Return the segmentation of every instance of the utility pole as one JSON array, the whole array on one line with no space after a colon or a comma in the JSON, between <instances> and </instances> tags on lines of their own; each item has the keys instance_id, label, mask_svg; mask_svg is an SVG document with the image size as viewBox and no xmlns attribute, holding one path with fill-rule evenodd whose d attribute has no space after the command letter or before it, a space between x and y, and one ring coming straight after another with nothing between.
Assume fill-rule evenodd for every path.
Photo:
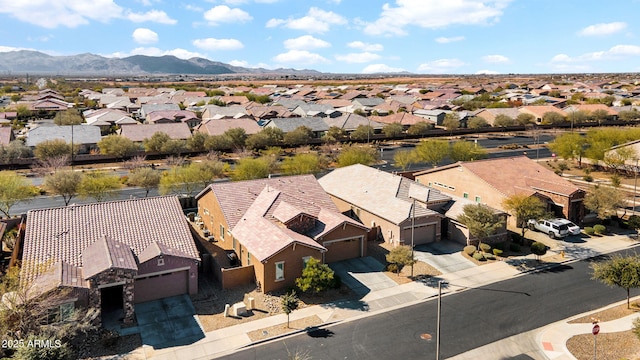
<instances>
[{"instance_id":1,"label":"utility pole","mask_svg":"<svg viewBox=\"0 0 640 360\"><path fill-rule=\"evenodd\" d=\"M441 337L440 333L441 327L441 307L442 289L442 285L448 285L448 282L439 279L438 284L438 293L437 314L437 318L436 341L436 360L440 360L440 349Z\"/></svg>"}]
</instances>

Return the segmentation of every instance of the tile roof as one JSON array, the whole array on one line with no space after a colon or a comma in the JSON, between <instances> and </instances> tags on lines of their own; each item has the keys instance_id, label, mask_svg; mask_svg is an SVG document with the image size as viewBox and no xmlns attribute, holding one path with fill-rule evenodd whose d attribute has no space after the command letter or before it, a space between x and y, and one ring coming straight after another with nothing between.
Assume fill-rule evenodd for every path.
<instances>
[{"instance_id":1,"label":"tile roof","mask_svg":"<svg viewBox=\"0 0 640 360\"><path fill-rule=\"evenodd\" d=\"M234 128L240 128L244 129L246 134L251 135L260 132L262 128L260 126L255 120L248 118L241 118L239 119L214 119L204 120L198 128L198 131L203 132L209 135L221 135L228 130Z\"/></svg>"},{"instance_id":2,"label":"tile roof","mask_svg":"<svg viewBox=\"0 0 640 360\"><path fill-rule=\"evenodd\" d=\"M367 118L363 116L356 114L346 113L338 117L332 118L323 118L324 122L330 127L334 126L342 129L346 131L352 131L357 129L360 125L366 126L370 126L374 129L382 129L384 126L384 124Z\"/></svg>"},{"instance_id":3,"label":"tile roof","mask_svg":"<svg viewBox=\"0 0 640 360\"><path fill-rule=\"evenodd\" d=\"M320 184L328 193L371 213L397 224L409 218L413 213L413 199L408 195L411 187L419 188L428 202L444 202L451 198L441 193L437 190L421 185L406 178L359 164L336 169L319 179ZM417 217L437 214L437 212L418 205L414 214ZM420 201L423 199L415 199Z\"/></svg>"},{"instance_id":4,"label":"tile roof","mask_svg":"<svg viewBox=\"0 0 640 360\"><path fill-rule=\"evenodd\" d=\"M32 147L36 146L45 141L56 139L61 139L68 143L73 139L74 144L97 144L101 139L100 127L96 126L84 124L73 126L41 125L30 130L27 135L26 145Z\"/></svg>"},{"instance_id":5,"label":"tile roof","mask_svg":"<svg viewBox=\"0 0 640 360\"><path fill-rule=\"evenodd\" d=\"M35 294L42 294L61 286L76 288L75 287L87 288L88 284L84 279L82 269L78 267L69 264L63 261L59 261L51 265L40 273L37 279L33 283L33 289L29 289Z\"/></svg>"},{"instance_id":6,"label":"tile roof","mask_svg":"<svg viewBox=\"0 0 640 360\"><path fill-rule=\"evenodd\" d=\"M32 276L38 264L62 261L74 266L80 267L84 266L83 254L90 245L105 236L127 245L137 257L153 242L158 242L188 255L195 260L199 260L199 255L177 197L173 196L148 198L76 205L56 208L32 210L27 213L23 255L24 270L28 276Z\"/></svg>"},{"instance_id":7,"label":"tile roof","mask_svg":"<svg viewBox=\"0 0 640 360\"><path fill-rule=\"evenodd\" d=\"M138 256L138 260L140 264L162 255L186 258L193 258L188 254L178 250L176 250L165 244L156 241L151 243L144 251Z\"/></svg>"},{"instance_id":8,"label":"tile roof","mask_svg":"<svg viewBox=\"0 0 640 360\"><path fill-rule=\"evenodd\" d=\"M172 139L180 139L182 140L190 138L191 134L188 124L179 122L181 123L148 124L142 124L127 126L123 126L120 131L120 135L129 139L135 142L141 142L152 137L157 132L162 132L167 134Z\"/></svg>"},{"instance_id":9,"label":"tile roof","mask_svg":"<svg viewBox=\"0 0 640 360\"><path fill-rule=\"evenodd\" d=\"M136 260L129 246L108 236L104 235L83 250L82 254L83 270L85 279L89 279L94 276L104 271L111 269L121 269L138 271Z\"/></svg>"},{"instance_id":10,"label":"tile roof","mask_svg":"<svg viewBox=\"0 0 640 360\"><path fill-rule=\"evenodd\" d=\"M314 132L328 131L329 127L326 122L322 118L318 117L300 117L298 118L278 118L270 119L268 123L264 126L268 126L280 128L284 133L290 132L296 129L301 126L305 126L309 128Z\"/></svg>"}]
</instances>

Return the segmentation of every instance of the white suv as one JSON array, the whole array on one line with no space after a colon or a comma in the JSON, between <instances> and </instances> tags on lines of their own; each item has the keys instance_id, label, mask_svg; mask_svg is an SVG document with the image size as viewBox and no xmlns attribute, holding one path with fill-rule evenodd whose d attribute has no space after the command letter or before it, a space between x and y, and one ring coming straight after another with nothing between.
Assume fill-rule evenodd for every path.
<instances>
[{"instance_id":1,"label":"white suv","mask_svg":"<svg viewBox=\"0 0 640 360\"><path fill-rule=\"evenodd\" d=\"M540 220L530 219L527 223L529 228L532 230L537 230L544 233L548 234L550 238L554 239L557 238L562 238L566 237L569 233L568 227L567 225L557 221L555 219L549 220Z\"/></svg>"},{"instance_id":2,"label":"white suv","mask_svg":"<svg viewBox=\"0 0 640 360\"><path fill-rule=\"evenodd\" d=\"M581 231L580 227L574 223L567 219L561 218L557 218L552 220L562 224L566 224L568 226L568 230L570 235L580 235Z\"/></svg>"}]
</instances>

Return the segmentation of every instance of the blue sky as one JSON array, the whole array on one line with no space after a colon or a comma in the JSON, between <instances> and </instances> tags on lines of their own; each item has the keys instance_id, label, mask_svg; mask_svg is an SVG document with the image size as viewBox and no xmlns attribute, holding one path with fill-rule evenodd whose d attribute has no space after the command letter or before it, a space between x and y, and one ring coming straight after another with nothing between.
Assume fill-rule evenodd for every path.
<instances>
[{"instance_id":1,"label":"blue sky","mask_svg":"<svg viewBox=\"0 0 640 360\"><path fill-rule=\"evenodd\" d=\"M0 52L24 49L38 50L53 55L71 55L88 52L111 57L124 57L137 54L158 56L170 54L182 58L199 57L245 67L312 69L335 73L368 73L405 71L421 74L640 72L640 26L636 16L640 13L640 0L589 1L579 0L367 0L200 0L0 0Z\"/></svg>"}]
</instances>

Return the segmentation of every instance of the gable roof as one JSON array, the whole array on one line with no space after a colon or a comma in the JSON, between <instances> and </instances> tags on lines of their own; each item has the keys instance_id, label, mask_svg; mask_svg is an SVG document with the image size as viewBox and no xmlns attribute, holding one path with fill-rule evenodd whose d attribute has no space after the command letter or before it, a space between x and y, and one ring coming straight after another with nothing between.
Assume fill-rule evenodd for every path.
<instances>
[{"instance_id":1,"label":"gable roof","mask_svg":"<svg viewBox=\"0 0 640 360\"><path fill-rule=\"evenodd\" d=\"M182 140L187 139L192 135L188 125L185 123L180 122L178 123L145 124L141 124L121 127L120 135L129 139L135 142L140 142L153 136L157 132L161 132L167 134L172 139L178 139Z\"/></svg>"},{"instance_id":2,"label":"gable roof","mask_svg":"<svg viewBox=\"0 0 640 360\"><path fill-rule=\"evenodd\" d=\"M383 218L395 224L399 224L413 215L413 199L410 195L421 193L422 197L415 200L426 203L445 202L451 199L448 195L444 195L437 190L420 184L403 177L372 168L361 164L357 164L336 169L319 179L319 182L328 193L358 207ZM437 212L418 205L415 210L415 217L439 214Z\"/></svg>"},{"instance_id":3,"label":"gable roof","mask_svg":"<svg viewBox=\"0 0 640 360\"><path fill-rule=\"evenodd\" d=\"M279 128L285 133L290 132L296 129L301 126L305 126L309 128L314 132L318 132L327 131L329 127L323 118L317 117L301 117L297 118L277 118L271 119L263 126L275 127Z\"/></svg>"},{"instance_id":4,"label":"gable roof","mask_svg":"<svg viewBox=\"0 0 640 360\"><path fill-rule=\"evenodd\" d=\"M257 133L262 129L255 120L248 118L241 118L239 119L211 119L205 120L197 127L198 131L211 135L221 135L228 130L234 128L241 128L245 130L245 133L249 135Z\"/></svg>"},{"instance_id":5,"label":"gable roof","mask_svg":"<svg viewBox=\"0 0 640 360\"><path fill-rule=\"evenodd\" d=\"M348 131L352 131L357 129L360 125L366 126L370 126L374 129L382 129L384 126L384 124L369 119L363 116L356 114L346 113L336 118L323 118L324 122L330 127L334 126L342 129Z\"/></svg>"},{"instance_id":6,"label":"gable roof","mask_svg":"<svg viewBox=\"0 0 640 360\"><path fill-rule=\"evenodd\" d=\"M26 144L27 146L34 147L45 141L57 139L61 139L68 143L73 139L74 144L97 144L101 139L100 127L96 126L83 124L74 126L68 125L62 126L46 124L38 126L30 130L27 135Z\"/></svg>"},{"instance_id":7,"label":"gable roof","mask_svg":"<svg viewBox=\"0 0 640 360\"><path fill-rule=\"evenodd\" d=\"M94 276L106 270L113 269L138 270L137 264L130 247L127 245L108 236L104 235L87 247L82 253L83 269L83 274L85 279L89 279Z\"/></svg>"}]
</instances>

